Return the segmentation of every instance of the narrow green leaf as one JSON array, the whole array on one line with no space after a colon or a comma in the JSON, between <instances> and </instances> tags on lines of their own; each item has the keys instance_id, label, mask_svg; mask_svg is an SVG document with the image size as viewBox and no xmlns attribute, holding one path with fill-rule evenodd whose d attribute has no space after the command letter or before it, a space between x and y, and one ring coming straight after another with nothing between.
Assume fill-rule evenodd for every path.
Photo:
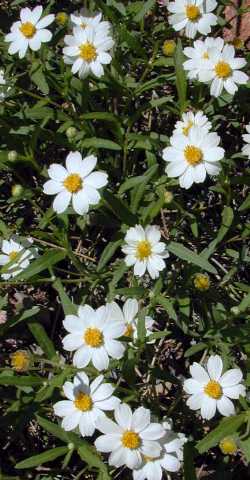
<instances>
[{"instance_id":1,"label":"narrow green leaf","mask_svg":"<svg viewBox=\"0 0 250 480\"><path fill-rule=\"evenodd\" d=\"M222 222L216 237L209 245L206 249L201 252L201 256L206 259L208 259L215 250L217 245L221 242L227 233L231 226L233 221L234 215L233 211L231 207L225 206L222 213Z\"/></svg>"},{"instance_id":2,"label":"narrow green leaf","mask_svg":"<svg viewBox=\"0 0 250 480\"><path fill-rule=\"evenodd\" d=\"M184 480L197 480L195 469L194 460L194 449L193 445L189 442L188 442L184 444Z\"/></svg>"},{"instance_id":3,"label":"narrow green leaf","mask_svg":"<svg viewBox=\"0 0 250 480\"><path fill-rule=\"evenodd\" d=\"M182 112L184 111L186 106L187 90L187 83L185 71L183 67L183 62L185 58L183 52L181 39L178 39L177 46L175 52L174 58L176 75L176 84L179 101L180 111Z\"/></svg>"},{"instance_id":4,"label":"narrow green leaf","mask_svg":"<svg viewBox=\"0 0 250 480\"><path fill-rule=\"evenodd\" d=\"M66 315L68 315L73 314L73 315L77 314L77 307L74 305L65 291L65 290L60 280L58 278L53 284L53 286L57 291L59 295L63 308L65 316Z\"/></svg>"},{"instance_id":5,"label":"narrow green leaf","mask_svg":"<svg viewBox=\"0 0 250 480\"><path fill-rule=\"evenodd\" d=\"M143 18L149 11L150 10L154 7L155 3L156 3L155 0L148 0L145 2L140 2L142 3L142 7L139 11L134 18L135 23L136 22L140 22Z\"/></svg>"},{"instance_id":6,"label":"narrow green leaf","mask_svg":"<svg viewBox=\"0 0 250 480\"><path fill-rule=\"evenodd\" d=\"M188 249L188 248L177 242L170 242L167 247L169 251L181 259L200 267L202 269L211 273L215 274L218 272L217 271L214 266L209 263L206 259L194 252Z\"/></svg>"},{"instance_id":7,"label":"narrow green leaf","mask_svg":"<svg viewBox=\"0 0 250 480\"><path fill-rule=\"evenodd\" d=\"M250 194L249 194L242 204L240 206L238 210L239 211L244 211L250 209Z\"/></svg>"},{"instance_id":8,"label":"narrow green leaf","mask_svg":"<svg viewBox=\"0 0 250 480\"><path fill-rule=\"evenodd\" d=\"M153 165L149 170L144 176L144 180L140 184L135 190L135 194L133 195L133 199L131 203L131 209L134 214L138 211L138 207L146 189L147 185L156 173L158 169L158 165Z\"/></svg>"},{"instance_id":9,"label":"narrow green leaf","mask_svg":"<svg viewBox=\"0 0 250 480\"><path fill-rule=\"evenodd\" d=\"M238 429L246 420L246 413L241 413L241 414L229 417L222 420L218 426L201 440L197 444L196 446L200 454L205 452L219 443L221 439L225 437L236 433Z\"/></svg>"},{"instance_id":10,"label":"narrow green leaf","mask_svg":"<svg viewBox=\"0 0 250 480\"><path fill-rule=\"evenodd\" d=\"M187 358L199 352L205 350L203 349L207 348L207 344L202 342L199 343L194 345L187 349L184 355L185 358Z\"/></svg>"},{"instance_id":11,"label":"narrow green leaf","mask_svg":"<svg viewBox=\"0 0 250 480\"><path fill-rule=\"evenodd\" d=\"M21 469L32 468L43 464L52 461L61 456L65 455L68 451L68 447L57 447L46 451L42 453L28 458L16 464L15 468L17 469Z\"/></svg>"},{"instance_id":12,"label":"narrow green leaf","mask_svg":"<svg viewBox=\"0 0 250 480\"><path fill-rule=\"evenodd\" d=\"M135 225L137 221L137 217L132 213L130 211L126 205L116 196L107 190L106 189L103 193L103 197L106 202L113 212L121 221L127 225L131 226Z\"/></svg>"},{"instance_id":13,"label":"narrow green leaf","mask_svg":"<svg viewBox=\"0 0 250 480\"><path fill-rule=\"evenodd\" d=\"M248 463L250 463L250 437L245 440L240 440L240 446Z\"/></svg>"},{"instance_id":14,"label":"narrow green leaf","mask_svg":"<svg viewBox=\"0 0 250 480\"><path fill-rule=\"evenodd\" d=\"M51 360L56 358L57 354L53 343L48 336L44 328L39 322L35 321L29 321L28 324L29 329L46 356L47 358Z\"/></svg>"},{"instance_id":15,"label":"narrow green leaf","mask_svg":"<svg viewBox=\"0 0 250 480\"><path fill-rule=\"evenodd\" d=\"M118 144L110 140L106 139L105 139L94 137L91 138L87 138L85 139L81 142L81 146L84 148L107 149L110 150L121 150L121 146Z\"/></svg>"},{"instance_id":16,"label":"narrow green leaf","mask_svg":"<svg viewBox=\"0 0 250 480\"><path fill-rule=\"evenodd\" d=\"M110 241L103 251L98 264L97 267L97 272L100 272L108 262L113 256L117 249L122 245L123 241L123 239L121 239L114 241Z\"/></svg>"},{"instance_id":17,"label":"narrow green leaf","mask_svg":"<svg viewBox=\"0 0 250 480\"><path fill-rule=\"evenodd\" d=\"M158 303L163 306L170 318L176 321L177 320L177 316L173 306L173 301L164 297L161 295L157 295L154 300L155 300L156 303Z\"/></svg>"},{"instance_id":18,"label":"narrow green leaf","mask_svg":"<svg viewBox=\"0 0 250 480\"><path fill-rule=\"evenodd\" d=\"M0 385L15 386L34 386L43 384L44 380L44 378L32 376L14 376L16 375L9 376L5 375L7 376L0 376Z\"/></svg>"},{"instance_id":19,"label":"narrow green leaf","mask_svg":"<svg viewBox=\"0 0 250 480\"><path fill-rule=\"evenodd\" d=\"M65 251L53 249L48 251L44 254L44 255L31 262L29 266L22 272L17 276L14 278L19 279L26 280L33 277L38 274L52 266L58 263L66 257L67 252Z\"/></svg>"}]
</instances>

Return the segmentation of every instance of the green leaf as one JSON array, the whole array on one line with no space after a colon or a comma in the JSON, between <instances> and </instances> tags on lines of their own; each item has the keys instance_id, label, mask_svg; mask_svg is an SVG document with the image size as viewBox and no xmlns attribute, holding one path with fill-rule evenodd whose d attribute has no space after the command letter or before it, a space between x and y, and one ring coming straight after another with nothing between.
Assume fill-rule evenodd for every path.
<instances>
[{"instance_id":1,"label":"green leaf","mask_svg":"<svg viewBox=\"0 0 250 480\"><path fill-rule=\"evenodd\" d=\"M144 179L136 189L131 204L131 209L133 213L136 213L139 205L144 193L147 186L147 185L156 173L158 169L158 165L153 165L144 175Z\"/></svg>"},{"instance_id":2,"label":"green leaf","mask_svg":"<svg viewBox=\"0 0 250 480\"><path fill-rule=\"evenodd\" d=\"M173 253L175 255L181 259L200 267L202 269L211 273L215 274L218 272L217 271L214 266L213 266L204 258L200 255L197 254L181 244L177 242L170 242L167 247L169 252Z\"/></svg>"},{"instance_id":3,"label":"green leaf","mask_svg":"<svg viewBox=\"0 0 250 480\"><path fill-rule=\"evenodd\" d=\"M157 295L154 300L155 300L156 303L158 303L163 306L170 318L176 321L177 320L177 316L173 306L173 301L164 297L161 295Z\"/></svg>"},{"instance_id":4,"label":"green leaf","mask_svg":"<svg viewBox=\"0 0 250 480\"><path fill-rule=\"evenodd\" d=\"M60 280L58 278L53 284L53 286L57 291L59 295L63 308L65 316L66 315L71 315L69 314L76 315L77 313L77 307L74 305L65 291L63 286Z\"/></svg>"},{"instance_id":5,"label":"green leaf","mask_svg":"<svg viewBox=\"0 0 250 480\"><path fill-rule=\"evenodd\" d=\"M250 195L249 193L247 197L244 201L240 206L238 210L239 211L244 211L250 209Z\"/></svg>"},{"instance_id":6,"label":"green leaf","mask_svg":"<svg viewBox=\"0 0 250 480\"><path fill-rule=\"evenodd\" d=\"M17 276L14 278L19 279L26 280L31 278L54 265L58 263L66 257L67 252L60 250L52 249L44 253L44 255L31 262L29 266L22 272Z\"/></svg>"},{"instance_id":7,"label":"green leaf","mask_svg":"<svg viewBox=\"0 0 250 480\"><path fill-rule=\"evenodd\" d=\"M155 3L156 3L155 0L148 0L145 2L141 2L142 4L142 6L139 11L134 18L135 23L136 22L140 22L149 11L150 10L154 7Z\"/></svg>"},{"instance_id":8,"label":"green leaf","mask_svg":"<svg viewBox=\"0 0 250 480\"><path fill-rule=\"evenodd\" d=\"M90 138L88 138L84 139L81 143L82 148L90 148L101 149L118 150L116 151L121 150L121 146L118 144L110 140L94 137Z\"/></svg>"},{"instance_id":9,"label":"green leaf","mask_svg":"<svg viewBox=\"0 0 250 480\"><path fill-rule=\"evenodd\" d=\"M68 447L57 447L46 451L42 453L28 458L16 464L15 467L17 469L21 469L32 468L54 460L59 457L65 455L68 451Z\"/></svg>"},{"instance_id":10,"label":"green leaf","mask_svg":"<svg viewBox=\"0 0 250 480\"><path fill-rule=\"evenodd\" d=\"M248 463L250 463L250 437L245 440L240 440L240 446Z\"/></svg>"},{"instance_id":11,"label":"green leaf","mask_svg":"<svg viewBox=\"0 0 250 480\"><path fill-rule=\"evenodd\" d=\"M205 350L203 349L207 348L207 344L203 342L201 342L199 343L194 345L187 349L184 355L185 358L187 358L199 352Z\"/></svg>"},{"instance_id":12,"label":"green leaf","mask_svg":"<svg viewBox=\"0 0 250 480\"><path fill-rule=\"evenodd\" d=\"M222 241L224 237L227 233L231 226L233 221L234 215L233 211L231 207L225 206L222 213L222 222L216 238L209 244L208 248L207 248L201 252L201 256L206 259L208 259L215 250L217 245Z\"/></svg>"},{"instance_id":13,"label":"green leaf","mask_svg":"<svg viewBox=\"0 0 250 480\"><path fill-rule=\"evenodd\" d=\"M223 419L218 426L201 440L197 443L196 447L201 454L207 451L211 448L218 444L223 437L229 436L236 433L238 429L246 420L246 413L241 413L241 414Z\"/></svg>"},{"instance_id":14,"label":"green leaf","mask_svg":"<svg viewBox=\"0 0 250 480\"><path fill-rule=\"evenodd\" d=\"M113 212L121 221L127 225L131 226L135 225L137 221L137 217L132 213L130 211L126 206L119 198L109 191L107 190L106 189L103 193L103 197L106 202Z\"/></svg>"},{"instance_id":15,"label":"green leaf","mask_svg":"<svg viewBox=\"0 0 250 480\"><path fill-rule=\"evenodd\" d=\"M174 58L176 75L176 84L179 101L180 111L182 112L184 111L186 106L187 90L187 83L185 71L183 67L183 62L185 58L183 52L181 39L178 39L177 46L175 52Z\"/></svg>"},{"instance_id":16,"label":"green leaf","mask_svg":"<svg viewBox=\"0 0 250 480\"><path fill-rule=\"evenodd\" d=\"M29 329L36 340L40 346L47 358L51 360L57 358L57 354L53 343L48 336L44 328L39 322L35 321L29 321L28 324Z\"/></svg>"},{"instance_id":17,"label":"green leaf","mask_svg":"<svg viewBox=\"0 0 250 480\"><path fill-rule=\"evenodd\" d=\"M194 448L192 443L188 442L184 444L184 480L197 480L195 469L194 460L194 452L195 454Z\"/></svg>"},{"instance_id":18,"label":"green leaf","mask_svg":"<svg viewBox=\"0 0 250 480\"><path fill-rule=\"evenodd\" d=\"M19 376L11 375L13 376L2 375L4 376L0 376L0 385L15 386L33 386L40 385L44 383L44 378L32 376Z\"/></svg>"},{"instance_id":19,"label":"green leaf","mask_svg":"<svg viewBox=\"0 0 250 480\"><path fill-rule=\"evenodd\" d=\"M39 62L33 62L30 74L31 75L31 79L35 85L39 88L40 91L46 95L49 93L49 86L43 72L43 67L41 63Z\"/></svg>"},{"instance_id":20,"label":"green leaf","mask_svg":"<svg viewBox=\"0 0 250 480\"><path fill-rule=\"evenodd\" d=\"M97 267L97 272L100 272L108 262L113 256L117 249L122 245L123 241L123 239L121 239L114 241L110 241L103 251L98 264Z\"/></svg>"}]
</instances>

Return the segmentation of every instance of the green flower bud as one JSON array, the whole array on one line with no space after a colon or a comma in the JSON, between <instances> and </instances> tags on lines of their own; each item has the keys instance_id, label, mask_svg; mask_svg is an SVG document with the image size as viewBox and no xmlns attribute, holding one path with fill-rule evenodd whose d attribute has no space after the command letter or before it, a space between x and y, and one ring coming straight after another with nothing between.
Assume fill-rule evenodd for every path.
<instances>
[{"instance_id":1,"label":"green flower bud","mask_svg":"<svg viewBox=\"0 0 250 480\"><path fill-rule=\"evenodd\" d=\"M77 129L74 127L69 127L66 132L66 135L69 140L73 139L76 135L77 133Z\"/></svg>"},{"instance_id":2,"label":"green flower bud","mask_svg":"<svg viewBox=\"0 0 250 480\"><path fill-rule=\"evenodd\" d=\"M59 12L56 16L56 23L61 26L65 26L66 25L68 21L68 17L67 13L62 11L63 12Z\"/></svg>"},{"instance_id":3,"label":"green flower bud","mask_svg":"<svg viewBox=\"0 0 250 480\"><path fill-rule=\"evenodd\" d=\"M16 151L14 150L10 151L8 153L8 160L10 161L14 161L16 160L18 155Z\"/></svg>"},{"instance_id":4,"label":"green flower bud","mask_svg":"<svg viewBox=\"0 0 250 480\"><path fill-rule=\"evenodd\" d=\"M11 189L11 193L13 197L17 197L21 195L23 191L23 189L22 185L18 184L14 184L16 185L13 185Z\"/></svg>"}]
</instances>

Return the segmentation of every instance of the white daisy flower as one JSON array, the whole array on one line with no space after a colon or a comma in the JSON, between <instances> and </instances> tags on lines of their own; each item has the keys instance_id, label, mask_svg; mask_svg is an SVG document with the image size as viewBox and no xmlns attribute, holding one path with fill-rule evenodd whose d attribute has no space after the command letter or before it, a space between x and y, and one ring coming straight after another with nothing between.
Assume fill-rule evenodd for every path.
<instances>
[{"instance_id":1,"label":"white daisy flower","mask_svg":"<svg viewBox=\"0 0 250 480\"><path fill-rule=\"evenodd\" d=\"M108 313L110 320L115 321L123 322L125 326L125 331L124 329L123 335L132 339L136 341L138 336L137 333L137 326L138 320L137 316L139 309L139 305L137 299L127 299L124 304L122 310L116 302L113 302L107 305ZM154 321L150 316L145 316L146 337L152 333L152 328Z\"/></svg>"},{"instance_id":2,"label":"white daisy flower","mask_svg":"<svg viewBox=\"0 0 250 480\"><path fill-rule=\"evenodd\" d=\"M116 359L121 359L124 353L125 347L122 342L116 340L123 335L125 328L123 321L112 321L109 317L106 305L102 306L95 310L87 305L78 307L78 316L74 315L67 315L63 323L64 327L69 333L63 340L63 346L65 350L75 352L73 358L73 364L78 368L84 368L92 361L95 368L100 371L108 368L109 364L109 357Z\"/></svg>"},{"instance_id":3,"label":"white daisy flower","mask_svg":"<svg viewBox=\"0 0 250 480\"><path fill-rule=\"evenodd\" d=\"M179 31L185 28L185 35L189 38L194 38L198 32L204 35L210 34L211 30L211 26L217 25L217 16L211 13L217 6L217 1L213 0L175 0L167 5L168 10L173 14L169 18L169 23L173 26L174 30Z\"/></svg>"},{"instance_id":4,"label":"white daisy flower","mask_svg":"<svg viewBox=\"0 0 250 480\"><path fill-rule=\"evenodd\" d=\"M204 41L200 40L196 40L193 45L193 47L188 47L184 48L184 54L188 59L183 64L184 69L188 72L187 75L189 79L197 79L201 82L200 75L209 69L212 65L211 61L211 57L214 53L218 53L222 51L224 44L224 40L221 38L215 38L207 37Z\"/></svg>"},{"instance_id":5,"label":"white daisy flower","mask_svg":"<svg viewBox=\"0 0 250 480\"><path fill-rule=\"evenodd\" d=\"M92 436L96 428L96 422L100 416L105 416L104 411L110 411L115 409L119 405L120 401L117 397L113 396L114 388L110 383L103 383L104 377L103 375L97 376L91 384L88 377L85 373L81 372L76 375L73 380L73 383L67 381L63 386L63 390L67 400L57 402L54 406L54 413L63 418L62 423L62 428L67 431L75 430L78 426L82 436Z\"/></svg>"},{"instance_id":6,"label":"white daisy flower","mask_svg":"<svg viewBox=\"0 0 250 480\"><path fill-rule=\"evenodd\" d=\"M229 370L222 375L223 367L223 363L221 358L219 355L209 356L206 368L195 362L190 367L190 371L192 378L184 381L184 391L191 395L187 401L189 408L193 410L201 410L201 414L202 418L209 420L216 414L216 409L224 416L235 415L235 409L231 399L238 399L240 395L245 396L245 386L240 383L243 377L241 370L237 368Z\"/></svg>"},{"instance_id":7,"label":"white daisy flower","mask_svg":"<svg viewBox=\"0 0 250 480\"><path fill-rule=\"evenodd\" d=\"M200 81L207 82L211 81L210 92L211 96L219 97L224 89L233 96L238 89L238 85L246 84L248 81L248 75L240 70L242 68L247 64L246 60L242 58L235 58L235 50L233 46L226 44L221 52L215 51L211 53L211 60L209 68L200 73Z\"/></svg>"},{"instance_id":8,"label":"white daisy flower","mask_svg":"<svg viewBox=\"0 0 250 480\"><path fill-rule=\"evenodd\" d=\"M98 451L107 453L111 452L109 459L109 464L118 468L124 465L131 469L140 468L144 456L158 457L162 449L161 445L156 441L164 436L165 432L164 428L159 423L150 423L150 411L142 407L137 408L132 414L131 408L125 404L121 404L114 412L115 419L116 423L106 417L100 417L97 422L97 427L103 434L95 441L95 445Z\"/></svg>"},{"instance_id":9,"label":"white daisy flower","mask_svg":"<svg viewBox=\"0 0 250 480\"><path fill-rule=\"evenodd\" d=\"M181 187L186 189L190 188L193 183L199 183L204 182L207 174L216 175L219 173L220 169L219 161L224 157L225 150L218 146L221 138L214 132L207 132L196 126L194 126L189 129L188 135L180 134L173 135L170 139L171 147L166 147L163 151L163 159L167 162L169 162L166 168L166 172L169 177L179 177L179 182Z\"/></svg>"},{"instance_id":10,"label":"white daisy flower","mask_svg":"<svg viewBox=\"0 0 250 480\"><path fill-rule=\"evenodd\" d=\"M29 266L30 260L34 259L37 251L34 247L30 249L32 245L33 239L26 239L26 241L21 243L17 242L12 239L8 240L3 240L1 249L3 253L0 256L0 265L4 266L4 270L7 273L2 273L1 277L6 280L16 276Z\"/></svg>"},{"instance_id":11,"label":"white daisy flower","mask_svg":"<svg viewBox=\"0 0 250 480\"><path fill-rule=\"evenodd\" d=\"M51 41L52 33L47 29L45 28L53 22L56 16L52 14L44 16L41 20L43 10L43 6L37 6L32 10L27 7L22 9L20 13L20 20L14 23L11 28L11 32L5 36L5 42L11 42L8 51L9 54L14 54L18 52L20 58L24 57L29 47L32 51L36 51L40 49L42 43Z\"/></svg>"},{"instance_id":12,"label":"white daisy flower","mask_svg":"<svg viewBox=\"0 0 250 480\"><path fill-rule=\"evenodd\" d=\"M108 51L113 47L114 43L113 39L107 35L107 30L100 25L98 29L88 28L82 29L84 28L77 27L73 29L73 35L65 35L65 42L66 46L63 50L65 63L72 65L72 73L76 75L77 71L80 78L85 78L91 73L100 78L104 73L103 65L107 65L111 62L112 58Z\"/></svg>"},{"instance_id":13,"label":"white daisy flower","mask_svg":"<svg viewBox=\"0 0 250 480\"><path fill-rule=\"evenodd\" d=\"M102 172L92 172L96 166L97 158L92 155L88 156L83 159L79 152L70 152L66 159L66 168L59 164L52 164L47 171L51 179L44 184L43 189L44 193L48 195L56 195L53 204L53 209L59 214L66 210L72 199L72 205L75 212L81 215L85 214L88 212L90 205L96 205L101 198L98 190L107 184L107 174Z\"/></svg>"},{"instance_id":14,"label":"white daisy flower","mask_svg":"<svg viewBox=\"0 0 250 480\"><path fill-rule=\"evenodd\" d=\"M162 242L160 242L161 235L160 230L157 226L147 226L145 230L141 225L136 225L135 227L131 227L127 232L125 238L126 245L122 246L122 251L126 254L125 261L126 265L130 266L134 265L134 274L139 277L143 276L146 271L147 270L152 279L159 278L159 272L165 268L165 263L163 259L170 256L166 250L166 245Z\"/></svg>"},{"instance_id":15,"label":"white daisy flower","mask_svg":"<svg viewBox=\"0 0 250 480\"><path fill-rule=\"evenodd\" d=\"M106 32L106 34L110 33L111 27L111 26L110 22L102 20L102 13L100 12L93 15L89 13L86 9L82 8L80 12L76 12L70 16L73 26L82 28L83 29L90 27L94 29L95 30L101 29L103 33Z\"/></svg>"},{"instance_id":16,"label":"white daisy flower","mask_svg":"<svg viewBox=\"0 0 250 480\"><path fill-rule=\"evenodd\" d=\"M247 155L250 160L250 122L246 127L247 134L244 134L242 137L246 144L243 146L242 151L243 155Z\"/></svg>"},{"instance_id":17,"label":"white daisy flower","mask_svg":"<svg viewBox=\"0 0 250 480\"><path fill-rule=\"evenodd\" d=\"M208 132L212 127L211 123L208 120L207 116L201 111L195 112L189 111L182 114L182 119L176 123L175 128L173 132L173 135L178 134L183 134L187 136L191 127L195 125L196 126L203 129L204 131Z\"/></svg>"}]
</instances>

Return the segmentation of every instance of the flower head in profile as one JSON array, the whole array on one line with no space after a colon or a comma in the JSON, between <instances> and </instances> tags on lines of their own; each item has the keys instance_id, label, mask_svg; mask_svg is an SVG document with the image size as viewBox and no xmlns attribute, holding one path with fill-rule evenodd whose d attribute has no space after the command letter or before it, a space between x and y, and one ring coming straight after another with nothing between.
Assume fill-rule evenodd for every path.
<instances>
[{"instance_id":1,"label":"flower head in profile","mask_svg":"<svg viewBox=\"0 0 250 480\"><path fill-rule=\"evenodd\" d=\"M192 126L187 135L183 134L175 134L170 139L171 147L166 147L163 151L163 158L168 164L166 168L166 172L169 177L179 177L179 182L181 187L187 189L191 187L193 183L200 183L204 182L207 174L216 175L220 172L220 166L219 162L224 156L224 149L218 146L220 142L220 137L215 132L208 132L196 126Z\"/></svg>"},{"instance_id":2,"label":"flower head in profile","mask_svg":"<svg viewBox=\"0 0 250 480\"><path fill-rule=\"evenodd\" d=\"M168 11L172 14L169 18L169 23L173 26L174 30L179 31L185 28L185 35L189 38L194 38L198 32L204 35L210 34L211 30L211 26L217 25L217 18L215 14L211 13L217 6L217 1L213 0L208 0L204 2L203 0L176 0L167 4Z\"/></svg>"},{"instance_id":3,"label":"flower head in profile","mask_svg":"<svg viewBox=\"0 0 250 480\"><path fill-rule=\"evenodd\" d=\"M215 54L219 54L222 50L224 46L224 41L221 37L216 38L208 37L204 40L197 40L193 42L193 47L188 47L184 48L184 54L188 59L183 64L184 69L187 71L187 75L189 79L197 79L202 82L205 74L204 74L208 69L212 67L211 57Z\"/></svg>"},{"instance_id":4,"label":"flower head in profile","mask_svg":"<svg viewBox=\"0 0 250 480\"><path fill-rule=\"evenodd\" d=\"M2 254L0 254L0 265L3 266L3 272L5 272L0 275L3 279L7 280L20 274L23 270L29 266L31 260L35 258L37 251L32 245L32 240L28 238L24 241L18 242L12 239L8 240L3 240L2 245Z\"/></svg>"},{"instance_id":5,"label":"flower head in profile","mask_svg":"<svg viewBox=\"0 0 250 480\"><path fill-rule=\"evenodd\" d=\"M108 51L113 47L114 42L111 36L107 34L107 31L100 26L99 29L75 27L73 30L73 35L65 35L65 42L66 45L63 50L65 63L72 65L72 73L74 74L78 73L80 78L85 78L91 73L97 77L100 77L104 75L104 70L103 65L107 65L111 62L112 58Z\"/></svg>"},{"instance_id":6,"label":"flower head in profile","mask_svg":"<svg viewBox=\"0 0 250 480\"><path fill-rule=\"evenodd\" d=\"M14 23L11 28L11 32L5 36L5 42L11 42L8 51L9 54L14 54L18 52L19 58L23 58L29 48L34 51L40 50L42 43L51 41L52 33L45 27L49 26L54 21L55 17L53 14L47 15L42 18L43 8L42 6L37 6L32 10L28 7L21 9L20 16L20 20Z\"/></svg>"},{"instance_id":7,"label":"flower head in profile","mask_svg":"<svg viewBox=\"0 0 250 480\"><path fill-rule=\"evenodd\" d=\"M135 341L137 340L137 330L139 305L137 299L127 299L124 304L122 310L116 302L113 302L107 305L109 317L114 320L118 320L120 322L124 322L125 328L123 335ZM152 328L154 321L151 317L145 316L146 337L152 333Z\"/></svg>"},{"instance_id":8,"label":"flower head in profile","mask_svg":"<svg viewBox=\"0 0 250 480\"><path fill-rule=\"evenodd\" d=\"M158 441L164 436L165 432L164 428L158 423L151 423L150 415L150 411L142 407L137 408L133 413L129 405L122 404L114 410L115 422L107 418L100 417L97 423L97 427L103 434L95 441L95 445L98 451L107 453L111 452L109 459L109 464L118 468L124 465L131 469L139 468L142 464L144 457L159 457L162 447Z\"/></svg>"},{"instance_id":9,"label":"flower head in profile","mask_svg":"<svg viewBox=\"0 0 250 480\"><path fill-rule=\"evenodd\" d=\"M178 134L183 134L187 136L191 127L196 126L203 129L204 131L208 132L212 127L211 123L208 120L207 116L201 111L194 112L192 111L187 111L182 114L181 120L176 122L175 128L173 132L173 135Z\"/></svg>"},{"instance_id":10,"label":"flower head in profile","mask_svg":"<svg viewBox=\"0 0 250 480\"><path fill-rule=\"evenodd\" d=\"M89 13L86 9L82 8L80 12L76 12L70 16L73 26L82 28L84 30L89 27L95 30L95 31L99 30L103 33L102 34L106 33L106 34L110 33L111 27L111 26L110 22L102 20L102 13L100 12L93 14Z\"/></svg>"},{"instance_id":11,"label":"flower head in profile","mask_svg":"<svg viewBox=\"0 0 250 480\"><path fill-rule=\"evenodd\" d=\"M88 212L90 205L96 205L101 198L98 190L107 184L107 174L102 172L93 172L97 162L97 158L92 155L88 156L83 159L79 152L70 152L66 159L66 168L59 164L53 164L49 167L48 172L50 179L44 185L43 190L46 195L56 195L53 204L53 209L59 214L65 211L68 207L71 201L74 211L81 215L85 214Z\"/></svg>"},{"instance_id":12,"label":"flower head in profile","mask_svg":"<svg viewBox=\"0 0 250 480\"><path fill-rule=\"evenodd\" d=\"M235 415L235 410L234 405L231 399L238 399L240 395L245 396L245 386L241 384L243 376L241 370L237 368L229 370L222 374L223 368L223 363L221 358L219 355L209 356L206 368L195 362L190 367L191 378L184 381L184 391L190 395L187 404L191 410L200 410L202 418L209 420L215 416L217 409L221 415L226 416Z\"/></svg>"},{"instance_id":13,"label":"flower head in profile","mask_svg":"<svg viewBox=\"0 0 250 480\"><path fill-rule=\"evenodd\" d=\"M62 424L62 428L68 431L75 430L78 426L82 436L92 436L96 428L96 423L99 417L105 416L105 411L112 411L119 405L120 401L117 397L113 396L114 388L111 384L103 382L104 378L103 375L96 377L94 381L90 383L88 376L83 372L77 373L72 382L67 381L63 386L63 390L67 400L63 400L56 403L53 408L56 415L63 417Z\"/></svg>"},{"instance_id":14,"label":"flower head in profile","mask_svg":"<svg viewBox=\"0 0 250 480\"><path fill-rule=\"evenodd\" d=\"M110 319L108 313L106 306L102 306L95 310L87 305L78 307L78 315L67 315L63 323L64 327L69 333L63 340L63 346L65 350L75 352L73 358L73 364L78 368L84 368L92 361L95 368L100 371L107 369L109 365L109 357L117 359L122 359L125 348L122 342L118 341L117 338L121 337L125 330L125 326L122 321Z\"/></svg>"},{"instance_id":15,"label":"flower head in profile","mask_svg":"<svg viewBox=\"0 0 250 480\"><path fill-rule=\"evenodd\" d=\"M244 134L242 137L245 143L245 144L242 149L243 156L244 155L246 155L250 160L250 122L246 127L247 134Z\"/></svg>"},{"instance_id":16,"label":"flower head in profile","mask_svg":"<svg viewBox=\"0 0 250 480\"><path fill-rule=\"evenodd\" d=\"M141 225L136 225L135 227L131 227L127 232L125 238L126 244L122 247L122 251L126 254L125 261L126 265L130 266L134 265L134 274L140 277L144 275L147 270L152 279L159 278L159 272L165 268L165 263L164 259L168 257L169 255L166 249L166 243L160 242L161 234L159 228L156 226L148 226L144 229Z\"/></svg>"}]
</instances>

